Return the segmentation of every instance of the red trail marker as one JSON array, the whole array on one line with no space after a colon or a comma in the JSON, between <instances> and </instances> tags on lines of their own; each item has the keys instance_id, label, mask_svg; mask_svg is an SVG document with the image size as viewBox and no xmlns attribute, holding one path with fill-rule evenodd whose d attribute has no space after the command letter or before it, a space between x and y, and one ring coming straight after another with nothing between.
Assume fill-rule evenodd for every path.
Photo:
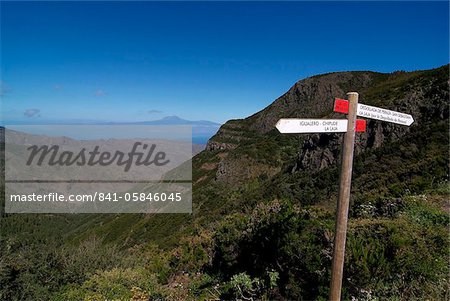
<instances>
[{"instance_id":1,"label":"red trail marker","mask_svg":"<svg viewBox=\"0 0 450 301\"><path fill-rule=\"evenodd\" d=\"M342 113L347 114L349 109L349 103L347 100L341 99L336 98L335 100L334 107L334 112Z\"/></svg>"},{"instance_id":2,"label":"red trail marker","mask_svg":"<svg viewBox=\"0 0 450 301\"><path fill-rule=\"evenodd\" d=\"M357 119L356 122L355 132L365 132L366 130L366 120L362 119Z\"/></svg>"}]
</instances>

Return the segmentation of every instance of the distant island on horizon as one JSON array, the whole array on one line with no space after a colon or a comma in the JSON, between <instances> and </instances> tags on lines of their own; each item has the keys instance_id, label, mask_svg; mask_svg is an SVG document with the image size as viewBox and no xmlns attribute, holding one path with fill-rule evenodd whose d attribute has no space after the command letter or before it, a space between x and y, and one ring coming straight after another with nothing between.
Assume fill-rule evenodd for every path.
<instances>
[{"instance_id":1,"label":"distant island on horizon","mask_svg":"<svg viewBox=\"0 0 450 301\"><path fill-rule=\"evenodd\" d=\"M220 128L221 124L212 121L204 120L187 120L174 115L170 115L157 120L137 121L123 121L119 122L109 121L111 122L103 121L93 121L83 120L61 121L39 122L37 119L30 122L20 121L4 121L1 126L7 127L9 125L141 125L168 126L172 125L177 126L192 126L192 144L206 145L208 141Z\"/></svg>"}]
</instances>

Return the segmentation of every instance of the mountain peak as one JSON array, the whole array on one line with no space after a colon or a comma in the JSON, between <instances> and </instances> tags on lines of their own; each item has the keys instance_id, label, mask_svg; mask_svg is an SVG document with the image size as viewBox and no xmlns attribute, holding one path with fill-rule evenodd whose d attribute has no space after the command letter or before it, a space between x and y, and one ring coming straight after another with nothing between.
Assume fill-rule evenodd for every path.
<instances>
[{"instance_id":1,"label":"mountain peak","mask_svg":"<svg viewBox=\"0 0 450 301\"><path fill-rule=\"evenodd\" d=\"M172 116L167 116L162 118L161 120L168 121L188 121L186 120L185 120L175 115L170 115Z\"/></svg>"},{"instance_id":2,"label":"mountain peak","mask_svg":"<svg viewBox=\"0 0 450 301\"><path fill-rule=\"evenodd\" d=\"M141 124L162 125L182 125L201 126L209 126L218 127L221 125L219 124L211 121L203 120L198 120L194 121L190 120L187 120L175 115L170 115L172 116L168 116L161 118L163 119L148 121L141 122Z\"/></svg>"}]
</instances>

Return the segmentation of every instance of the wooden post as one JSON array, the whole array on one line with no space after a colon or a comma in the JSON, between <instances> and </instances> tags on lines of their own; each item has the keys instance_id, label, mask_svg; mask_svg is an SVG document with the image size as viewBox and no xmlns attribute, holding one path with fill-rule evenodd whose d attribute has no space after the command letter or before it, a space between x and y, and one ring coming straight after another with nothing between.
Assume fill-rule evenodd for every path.
<instances>
[{"instance_id":1,"label":"wooden post","mask_svg":"<svg viewBox=\"0 0 450 301\"><path fill-rule=\"evenodd\" d=\"M333 120L329 119L304 119L282 118L277 122L276 127L281 133L320 133L345 132L343 149L342 154L342 161L339 192L339 197L337 205L335 235L329 300L334 301L339 301L341 296L346 238L347 231L348 215L351 187L352 168L356 127L357 122L356 118L357 114L363 117L376 119L409 126L414 122L413 116L366 105L358 105L358 93L354 92L348 92L348 100L335 99L335 112L348 113L347 126L344 119ZM365 131L365 121L363 121L358 131ZM372 114L373 109L381 111L379 114ZM325 126L333 123L334 127ZM397 117L393 119L391 115L396 115Z\"/></svg>"},{"instance_id":2,"label":"wooden post","mask_svg":"<svg viewBox=\"0 0 450 301\"><path fill-rule=\"evenodd\" d=\"M348 120L348 126L347 131L344 136L344 142L342 156L342 163L340 179L339 198L337 206L335 234L333 256L330 294L329 301L339 301L341 298L341 291L342 285L345 248L347 229L349 203L350 197L353 157L354 150L355 132L356 117L358 100L358 93L354 92L347 93L349 103Z\"/></svg>"}]
</instances>

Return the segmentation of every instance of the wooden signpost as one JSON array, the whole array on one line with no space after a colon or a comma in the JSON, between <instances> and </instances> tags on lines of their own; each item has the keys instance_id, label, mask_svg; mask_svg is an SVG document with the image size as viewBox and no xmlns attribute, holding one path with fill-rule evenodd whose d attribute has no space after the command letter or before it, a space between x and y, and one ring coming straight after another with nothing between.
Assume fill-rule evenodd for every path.
<instances>
[{"instance_id":1,"label":"wooden signpost","mask_svg":"<svg viewBox=\"0 0 450 301\"><path fill-rule=\"evenodd\" d=\"M358 104L358 93L354 92L347 93L348 100L338 99L335 100L334 111L347 114L347 120L343 119L281 119L277 122L276 127L281 133L328 133L345 132L342 154L342 161L339 192L339 197L337 205L335 234L332 265L332 272L329 301L337 301L341 299L341 293L346 240L351 183L353 159L355 135L356 132L364 132L366 125L365 120L356 120L357 115L363 117L385 121L408 126L414 122L414 118L410 115L375 107L361 104Z\"/></svg>"}]
</instances>

